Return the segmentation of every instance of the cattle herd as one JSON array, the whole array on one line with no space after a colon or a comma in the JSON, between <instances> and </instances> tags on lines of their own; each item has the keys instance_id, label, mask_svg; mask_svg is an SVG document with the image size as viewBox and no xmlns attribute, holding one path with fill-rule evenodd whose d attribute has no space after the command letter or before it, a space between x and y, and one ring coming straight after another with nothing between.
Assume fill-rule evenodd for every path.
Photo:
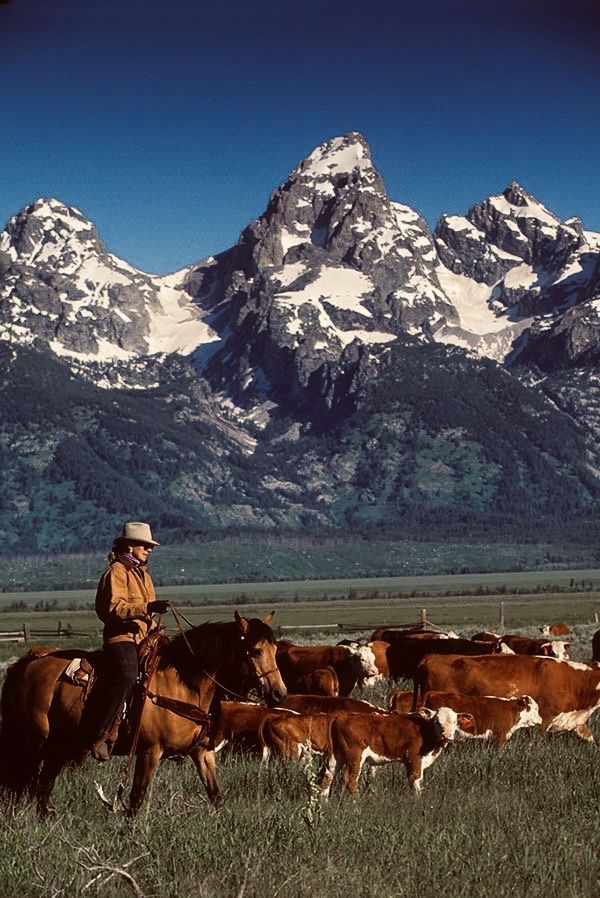
<instances>
[{"instance_id":1,"label":"cattle herd","mask_svg":"<svg viewBox=\"0 0 600 898\"><path fill-rule=\"evenodd\" d=\"M277 663L289 694L277 709L250 702L223 701L212 733L211 751L216 753L227 745L255 752L264 758L271 756L298 760L306 751L323 757L318 782L323 795L328 796L334 778L338 776L351 794L357 796L360 770L396 760L404 764L412 790L419 793L424 772L450 742L469 739L488 740L501 749L518 729L537 726L546 734L569 732L588 742L594 741L588 725L590 716L600 705L600 629L593 637L590 663L569 660L570 643L560 638L569 634L567 624L541 627L542 639L482 632L469 639L445 633L414 629L377 629L366 642L344 641L336 645L297 645L281 639L277 647ZM355 688L360 689L383 680L390 686L386 708L349 696ZM412 690L393 688L398 679L412 679Z\"/></svg>"}]
</instances>

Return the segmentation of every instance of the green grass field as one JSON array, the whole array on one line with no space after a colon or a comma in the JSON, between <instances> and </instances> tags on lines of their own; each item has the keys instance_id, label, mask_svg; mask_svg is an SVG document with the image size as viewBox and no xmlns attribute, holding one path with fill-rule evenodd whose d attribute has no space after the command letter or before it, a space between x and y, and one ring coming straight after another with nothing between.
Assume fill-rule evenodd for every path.
<instances>
[{"instance_id":1,"label":"green grass field","mask_svg":"<svg viewBox=\"0 0 600 898\"><path fill-rule=\"evenodd\" d=\"M423 795L419 800L409 793L401 765L385 766L356 806L337 790L328 803L315 803L311 796L311 777L296 763L261 765L256 757L230 756L219 760L219 780L226 794L226 806L218 813L208 805L190 761L162 763L136 821L109 814L98 798L92 781L98 780L110 796L115 792L123 761L117 758L101 766L88 759L82 768L68 771L58 782L54 795L55 815L40 821L30 807L20 807L13 816L4 812L0 835L0 892L10 898L97 896L104 898L334 898L437 898L442 895L509 898L599 898L600 870L597 847L600 834L600 769L598 748L568 735L553 738L522 730L501 754L487 745L452 745L425 775ZM336 641L343 636L367 634L377 624L414 623L424 606L431 621L469 635L477 629L498 626L499 602L504 601L506 629L535 635L538 623L563 619L573 626L573 658L587 661L600 599L597 589L568 592L572 571L553 581L558 591L534 591L553 584L537 580L496 580L484 584L535 590L529 593L444 595L465 588L463 579L434 582L426 600L403 592L397 583L332 583L325 599L322 584L286 584L274 605L273 584L255 584L256 593L210 592L221 604L185 606L184 588L161 591L178 602L192 622L231 618L234 604L250 617L276 608L275 623L298 630L282 631L297 641ZM52 630L58 619L90 634L81 645L98 643L92 611L4 613L1 624L27 620L33 628ZM23 644L2 644L0 657L5 660L27 650ZM383 705L386 689L380 685L363 696ZM587 571L584 580L596 585L599 571ZM600 741L600 723L592 717L592 730ZM421 589L412 579L406 593ZM55 644L77 644L77 640L60 639Z\"/></svg>"}]
</instances>

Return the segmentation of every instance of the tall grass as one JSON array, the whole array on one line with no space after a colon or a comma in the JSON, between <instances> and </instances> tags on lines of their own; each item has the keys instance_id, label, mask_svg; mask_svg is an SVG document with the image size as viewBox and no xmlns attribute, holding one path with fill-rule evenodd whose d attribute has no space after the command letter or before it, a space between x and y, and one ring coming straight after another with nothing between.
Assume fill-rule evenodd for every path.
<instances>
[{"instance_id":1,"label":"tall grass","mask_svg":"<svg viewBox=\"0 0 600 898\"><path fill-rule=\"evenodd\" d=\"M416 799L408 790L405 772L399 764L385 766L356 805L338 790L315 814L307 773L299 763L273 762L263 767L257 758L233 755L220 761L219 777L227 797L225 807L217 812L207 805L190 763L163 762L139 816L134 822L108 813L96 797L92 779L100 779L109 793L116 788L121 763L116 759L100 768L91 761L61 777L55 793L56 815L41 822L29 807L5 817L0 833L0 889L5 896L123 896L136 894L164 898L262 898L281 895L291 898L385 898L450 895L487 898L491 895L554 898L597 898L600 872L598 857L600 778L597 749L570 736L548 737L519 731L502 754L487 746L464 744L451 746L425 774L423 796Z\"/></svg>"}]
</instances>

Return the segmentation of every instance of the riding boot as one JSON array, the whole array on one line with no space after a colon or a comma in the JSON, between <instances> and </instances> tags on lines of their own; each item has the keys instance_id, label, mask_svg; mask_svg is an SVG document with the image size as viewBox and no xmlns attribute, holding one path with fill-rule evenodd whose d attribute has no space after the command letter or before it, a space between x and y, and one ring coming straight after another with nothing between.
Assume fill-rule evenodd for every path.
<instances>
[{"instance_id":1,"label":"riding boot","mask_svg":"<svg viewBox=\"0 0 600 898\"><path fill-rule=\"evenodd\" d=\"M97 761L105 761L110 759L114 745L117 739L122 718L122 710L121 708L111 726L105 729L90 747L90 753Z\"/></svg>"}]
</instances>

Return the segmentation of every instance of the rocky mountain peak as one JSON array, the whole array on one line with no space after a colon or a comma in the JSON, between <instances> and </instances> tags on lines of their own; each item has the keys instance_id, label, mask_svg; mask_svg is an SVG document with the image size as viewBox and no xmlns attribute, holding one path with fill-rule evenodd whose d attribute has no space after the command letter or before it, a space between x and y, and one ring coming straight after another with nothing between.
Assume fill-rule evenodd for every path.
<instances>
[{"instance_id":1,"label":"rocky mountain peak","mask_svg":"<svg viewBox=\"0 0 600 898\"><path fill-rule=\"evenodd\" d=\"M5 231L0 236L0 252L6 253L13 262L17 260L24 265L47 265L52 267L58 263L67 264L74 254L78 256L84 249L100 252L104 250L93 224L76 208L67 206L56 198L38 198L10 220Z\"/></svg>"}]
</instances>

